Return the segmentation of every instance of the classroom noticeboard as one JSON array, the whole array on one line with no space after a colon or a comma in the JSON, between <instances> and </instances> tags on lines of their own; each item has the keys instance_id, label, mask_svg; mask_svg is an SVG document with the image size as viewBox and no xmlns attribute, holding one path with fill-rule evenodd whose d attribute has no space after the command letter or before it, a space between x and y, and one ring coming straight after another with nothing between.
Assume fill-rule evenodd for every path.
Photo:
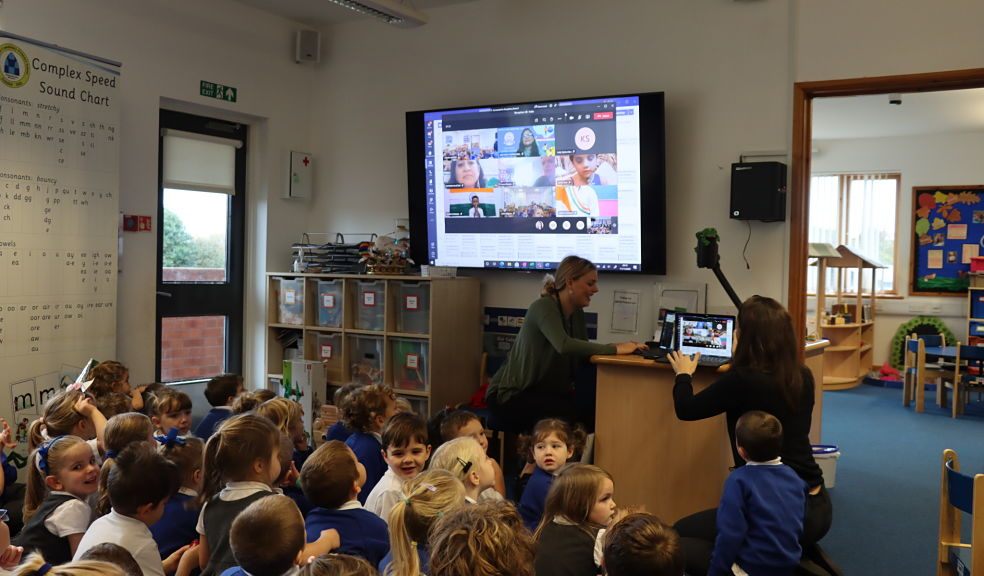
<instances>
[{"instance_id":1,"label":"classroom noticeboard","mask_svg":"<svg viewBox=\"0 0 984 576\"><path fill-rule=\"evenodd\" d=\"M966 294L970 279L969 275L971 259L984 252L984 185L967 186L933 186L913 187L913 229L910 288L910 295L952 295L957 296Z\"/></svg>"},{"instance_id":2,"label":"classroom noticeboard","mask_svg":"<svg viewBox=\"0 0 984 576\"><path fill-rule=\"evenodd\" d=\"M0 376L0 415L8 420L20 444L6 455L21 469L27 461L27 424L38 416L44 403L72 383L89 358L110 359L116 355L116 303L119 212L119 180L120 64L111 61L0 31Z\"/></svg>"}]
</instances>

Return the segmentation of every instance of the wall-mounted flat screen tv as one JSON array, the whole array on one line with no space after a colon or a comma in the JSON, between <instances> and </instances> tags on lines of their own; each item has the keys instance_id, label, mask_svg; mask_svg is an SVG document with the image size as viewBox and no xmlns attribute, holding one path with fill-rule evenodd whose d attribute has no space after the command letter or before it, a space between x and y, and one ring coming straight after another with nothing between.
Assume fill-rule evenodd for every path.
<instances>
[{"instance_id":1,"label":"wall-mounted flat screen tv","mask_svg":"<svg viewBox=\"0 0 984 576\"><path fill-rule=\"evenodd\" d=\"M566 255L575 254L593 261L601 270L664 275L666 266L664 95L658 92L407 112L406 123L412 258L419 264L490 269L548 270L555 268Z\"/></svg>"}]
</instances>

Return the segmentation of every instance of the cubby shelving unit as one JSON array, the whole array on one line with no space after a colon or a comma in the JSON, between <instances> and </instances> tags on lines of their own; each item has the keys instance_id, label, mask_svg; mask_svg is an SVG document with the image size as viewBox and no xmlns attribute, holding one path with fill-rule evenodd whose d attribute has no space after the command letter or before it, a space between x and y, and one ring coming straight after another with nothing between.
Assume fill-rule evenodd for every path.
<instances>
[{"instance_id":1,"label":"cubby shelving unit","mask_svg":"<svg viewBox=\"0 0 984 576\"><path fill-rule=\"evenodd\" d=\"M418 413L426 417L446 406L467 401L477 385L482 348L481 333L480 282L473 278L433 278L410 276L267 273L266 380L281 380L285 348L282 341L301 340L297 355L308 360L320 360L325 364L329 385L339 385L352 382L389 384L400 395L408 399Z\"/></svg>"}]
</instances>

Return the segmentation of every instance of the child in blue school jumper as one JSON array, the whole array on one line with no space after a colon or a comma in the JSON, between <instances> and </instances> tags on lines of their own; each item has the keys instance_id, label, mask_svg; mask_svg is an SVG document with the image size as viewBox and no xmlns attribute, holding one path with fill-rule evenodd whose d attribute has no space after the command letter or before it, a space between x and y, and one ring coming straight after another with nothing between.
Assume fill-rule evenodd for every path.
<instances>
[{"instance_id":1,"label":"child in blue school jumper","mask_svg":"<svg viewBox=\"0 0 984 576\"><path fill-rule=\"evenodd\" d=\"M717 514L717 534L708 575L713 576L745 573L765 576L791 575L800 562L802 550L799 540L802 534L807 485L789 466L782 464L779 456L782 445L782 425L776 417L761 411L749 411L742 415L736 424L736 445L739 453L746 463L732 472L726 481Z\"/></svg>"},{"instance_id":2,"label":"child in blue school jumper","mask_svg":"<svg viewBox=\"0 0 984 576\"><path fill-rule=\"evenodd\" d=\"M327 529L337 529L341 540L341 546L337 552L364 558L375 567L390 551L389 534L386 522L371 512L364 509L357 499L365 480L365 468L356 458L352 450L340 441L329 441L317 449L305 463L300 473L300 484L306 496L316 506L308 514L305 521L308 541L314 541Z\"/></svg>"},{"instance_id":3,"label":"child in blue school jumper","mask_svg":"<svg viewBox=\"0 0 984 576\"><path fill-rule=\"evenodd\" d=\"M585 437L584 431L579 428L574 428L565 421L557 419L543 419L535 425L527 452L536 464L535 469L523 491L518 508L526 526L531 532L535 531L541 520L547 495L556 474L583 445Z\"/></svg>"},{"instance_id":4,"label":"child in blue school jumper","mask_svg":"<svg viewBox=\"0 0 984 576\"><path fill-rule=\"evenodd\" d=\"M204 395L212 407L195 430L195 436L205 440L210 437L221 422L229 418L232 414L232 406L235 400L243 392L243 382L242 377L236 374L223 374L209 379Z\"/></svg>"},{"instance_id":5,"label":"child in blue school jumper","mask_svg":"<svg viewBox=\"0 0 984 576\"><path fill-rule=\"evenodd\" d=\"M346 427L343 420L340 419L327 429L323 437L325 441L336 440L345 442L352 433L352 430ZM360 384L351 383L343 386L336 390L333 399L334 405L341 414L345 403L352 393L360 387Z\"/></svg>"},{"instance_id":6,"label":"child in blue school jumper","mask_svg":"<svg viewBox=\"0 0 984 576\"><path fill-rule=\"evenodd\" d=\"M162 518L150 528L153 538L157 542L161 556L165 558L175 551L198 539L197 523L201 507L198 500L203 484L203 463L204 441L194 437L178 437L176 428L172 428L166 436L157 436L156 440L160 444L158 451L166 459L175 464L179 472L181 485L176 494L168 500Z\"/></svg>"},{"instance_id":7,"label":"child in blue school jumper","mask_svg":"<svg viewBox=\"0 0 984 576\"><path fill-rule=\"evenodd\" d=\"M360 388L350 396L342 410L342 421L354 432L344 443L349 446L366 469L366 479L358 496L358 501L364 505L369 494L387 470L387 465L382 455L381 432L386 422L396 411L395 395L389 386L369 385Z\"/></svg>"}]
</instances>

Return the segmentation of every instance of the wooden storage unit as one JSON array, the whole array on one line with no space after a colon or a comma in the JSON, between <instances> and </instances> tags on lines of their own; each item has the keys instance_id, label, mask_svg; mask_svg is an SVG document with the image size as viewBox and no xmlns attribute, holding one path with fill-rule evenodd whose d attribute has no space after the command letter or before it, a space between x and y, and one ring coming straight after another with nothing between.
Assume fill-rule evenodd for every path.
<instances>
[{"instance_id":1,"label":"wooden storage unit","mask_svg":"<svg viewBox=\"0 0 984 576\"><path fill-rule=\"evenodd\" d=\"M853 311L852 321L841 324L832 323L829 317L820 323L821 337L830 341L830 345L824 350L823 387L826 391L856 387L871 369L873 364L876 270L885 267L874 260L861 255L842 244L836 248L841 257L822 259L826 267L841 269L856 268L858 277L856 294L851 298L853 304L841 303L843 298L840 280L838 284L835 306ZM818 314L826 311L823 275L818 286L817 303ZM865 294L863 288L864 270L871 270L871 291Z\"/></svg>"},{"instance_id":2,"label":"wooden storage unit","mask_svg":"<svg viewBox=\"0 0 984 576\"><path fill-rule=\"evenodd\" d=\"M473 278L428 278L412 276L378 276L322 274L267 273L267 287L266 372L268 380L281 380L284 349L278 336L286 333L304 340L300 358L325 362L330 385L340 385L353 381L386 383L429 416L445 406L467 401L477 385L482 346L481 331L480 282Z\"/></svg>"}]
</instances>

